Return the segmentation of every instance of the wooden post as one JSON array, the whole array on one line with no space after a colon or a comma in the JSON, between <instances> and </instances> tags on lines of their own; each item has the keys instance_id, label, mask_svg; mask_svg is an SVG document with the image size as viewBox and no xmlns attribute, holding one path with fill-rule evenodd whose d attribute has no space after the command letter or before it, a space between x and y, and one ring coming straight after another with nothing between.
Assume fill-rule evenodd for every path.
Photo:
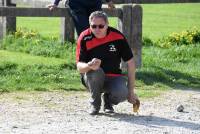
<instances>
[{"instance_id":1,"label":"wooden post","mask_svg":"<svg viewBox=\"0 0 200 134\"><path fill-rule=\"evenodd\" d=\"M125 36L126 37L129 44L133 52L135 61L136 61L136 65L137 67L141 67L142 57L141 59L142 47L142 10L141 6L137 5L124 5L122 8L123 12L123 16L122 17L118 19L118 28ZM127 65L123 62L122 61L121 68L124 72L127 68Z\"/></svg>"},{"instance_id":2,"label":"wooden post","mask_svg":"<svg viewBox=\"0 0 200 134\"><path fill-rule=\"evenodd\" d=\"M64 43L66 41L74 42L75 41L74 32L74 25L73 20L69 12L65 13L68 15L64 18L61 18L61 41Z\"/></svg>"},{"instance_id":3,"label":"wooden post","mask_svg":"<svg viewBox=\"0 0 200 134\"><path fill-rule=\"evenodd\" d=\"M9 33L15 32L16 30L16 17L3 17L3 31L2 29L3 33L3 37L4 36ZM11 3L11 0L4 0L4 6L16 7L16 4Z\"/></svg>"},{"instance_id":4,"label":"wooden post","mask_svg":"<svg viewBox=\"0 0 200 134\"><path fill-rule=\"evenodd\" d=\"M119 30L123 33L127 40L130 46L131 44L131 31L132 33L131 28L132 23L131 25L132 13L132 5L125 5L122 7L123 13L122 17L118 19L118 30ZM122 61L121 65L121 69L124 71L126 71L127 67L127 65Z\"/></svg>"},{"instance_id":5,"label":"wooden post","mask_svg":"<svg viewBox=\"0 0 200 134\"><path fill-rule=\"evenodd\" d=\"M130 42L131 47L133 50L135 57L136 65L137 67L141 67L142 60L141 56L142 58L142 7L139 5L136 4L132 6L132 17L131 21L132 19L131 25L132 23L131 32L131 44Z\"/></svg>"},{"instance_id":6,"label":"wooden post","mask_svg":"<svg viewBox=\"0 0 200 134\"><path fill-rule=\"evenodd\" d=\"M0 40L3 39L3 17L0 17ZM0 0L0 7L4 5L4 1L2 0Z\"/></svg>"}]
</instances>

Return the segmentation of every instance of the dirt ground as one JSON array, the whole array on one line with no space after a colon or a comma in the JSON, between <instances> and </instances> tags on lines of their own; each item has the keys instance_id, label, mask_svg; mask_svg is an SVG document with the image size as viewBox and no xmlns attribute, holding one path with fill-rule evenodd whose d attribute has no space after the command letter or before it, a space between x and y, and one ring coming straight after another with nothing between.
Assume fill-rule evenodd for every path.
<instances>
[{"instance_id":1,"label":"dirt ground","mask_svg":"<svg viewBox=\"0 0 200 134\"><path fill-rule=\"evenodd\" d=\"M141 107L138 115L132 112L132 106L128 102L124 102L114 107L116 113L112 114L104 114L102 110L101 110L99 115L92 116L88 114L89 105L88 100L89 96L89 92L67 92L63 91L43 92L24 92L6 93L0 94L0 134L72 134L119 134L190 134L200 134L200 90L172 90L156 98L141 100ZM183 105L185 109L183 112L177 112L177 105Z\"/></svg>"}]
</instances>

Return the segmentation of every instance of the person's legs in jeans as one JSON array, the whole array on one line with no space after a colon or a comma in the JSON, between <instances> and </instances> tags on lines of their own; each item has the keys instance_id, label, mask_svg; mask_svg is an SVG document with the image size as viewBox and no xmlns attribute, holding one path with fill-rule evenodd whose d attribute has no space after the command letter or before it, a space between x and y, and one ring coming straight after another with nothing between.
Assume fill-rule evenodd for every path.
<instances>
[{"instance_id":1,"label":"person's legs in jeans","mask_svg":"<svg viewBox=\"0 0 200 134\"><path fill-rule=\"evenodd\" d=\"M69 4L71 14L75 25L78 36L79 36L81 32L88 28L89 28L89 17L92 12L99 10L101 10L102 4L102 3L100 0L97 4L96 2L91 5L91 2L88 6L88 3L82 2L77 2L69 1L68 6Z\"/></svg>"},{"instance_id":2,"label":"person's legs in jeans","mask_svg":"<svg viewBox=\"0 0 200 134\"><path fill-rule=\"evenodd\" d=\"M81 32L88 28L89 28L89 20L88 20L89 18L88 13L86 8L80 5L82 4L78 3L71 3L73 2L69 3L70 11L74 22L76 29L78 37L79 36Z\"/></svg>"},{"instance_id":3,"label":"person's legs in jeans","mask_svg":"<svg viewBox=\"0 0 200 134\"><path fill-rule=\"evenodd\" d=\"M94 71L90 71L84 74L83 78L86 86L90 92L91 94L91 99L90 101L92 108L90 112L90 114L97 114L99 112L101 104L101 94L103 90L104 81L105 77L105 75L102 69L101 68L99 69Z\"/></svg>"},{"instance_id":4,"label":"person's legs in jeans","mask_svg":"<svg viewBox=\"0 0 200 134\"><path fill-rule=\"evenodd\" d=\"M113 105L117 105L117 104L126 100L128 95L127 80L124 76L116 76L114 77L106 76L105 80L104 89L104 93L103 97L104 101L104 111L110 113L108 112L113 112L114 110L112 106Z\"/></svg>"}]
</instances>

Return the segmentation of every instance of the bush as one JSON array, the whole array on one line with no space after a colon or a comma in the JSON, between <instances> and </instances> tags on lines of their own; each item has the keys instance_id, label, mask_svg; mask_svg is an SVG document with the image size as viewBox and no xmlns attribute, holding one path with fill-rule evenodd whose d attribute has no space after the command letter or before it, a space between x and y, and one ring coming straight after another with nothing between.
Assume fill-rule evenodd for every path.
<instances>
[{"instance_id":1,"label":"bush","mask_svg":"<svg viewBox=\"0 0 200 134\"><path fill-rule=\"evenodd\" d=\"M31 30L29 30L25 28L18 28L16 32L14 33L14 37L17 38L32 39L40 37L40 35L37 31Z\"/></svg>"},{"instance_id":2,"label":"bush","mask_svg":"<svg viewBox=\"0 0 200 134\"><path fill-rule=\"evenodd\" d=\"M194 29L184 31L180 33L173 33L167 37L165 37L157 41L156 44L160 47L164 48L168 48L175 45L188 45L198 43L200 42L200 31L196 28L192 28Z\"/></svg>"},{"instance_id":3,"label":"bush","mask_svg":"<svg viewBox=\"0 0 200 134\"><path fill-rule=\"evenodd\" d=\"M143 37L142 40L142 45L145 46L153 46L154 44L154 43L151 39L147 37Z\"/></svg>"}]
</instances>

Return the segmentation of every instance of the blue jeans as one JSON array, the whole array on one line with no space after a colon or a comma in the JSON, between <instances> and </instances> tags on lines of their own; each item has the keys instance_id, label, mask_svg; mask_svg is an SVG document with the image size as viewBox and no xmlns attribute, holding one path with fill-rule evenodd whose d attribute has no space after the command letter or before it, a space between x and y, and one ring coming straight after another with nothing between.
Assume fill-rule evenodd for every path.
<instances>
[{"instance_id":1,"label":"blue jeans","mask_svg":"<svg viewBox=\"0 0 200 134\"><path fill-rule=\"evenodd\" d=\"M128 93L127 81L126 77L122 76L113 76L115 77L107 76L105 75L103 70L101 68L95 71L90 71L84 74L83 75L83 83L91 93L91 104L97 108L100 108L101 104L101 93L105 93L108 94L110 103L116 105L121 102L125 101L127 99Z\"/></svg>"}]
</instances>

